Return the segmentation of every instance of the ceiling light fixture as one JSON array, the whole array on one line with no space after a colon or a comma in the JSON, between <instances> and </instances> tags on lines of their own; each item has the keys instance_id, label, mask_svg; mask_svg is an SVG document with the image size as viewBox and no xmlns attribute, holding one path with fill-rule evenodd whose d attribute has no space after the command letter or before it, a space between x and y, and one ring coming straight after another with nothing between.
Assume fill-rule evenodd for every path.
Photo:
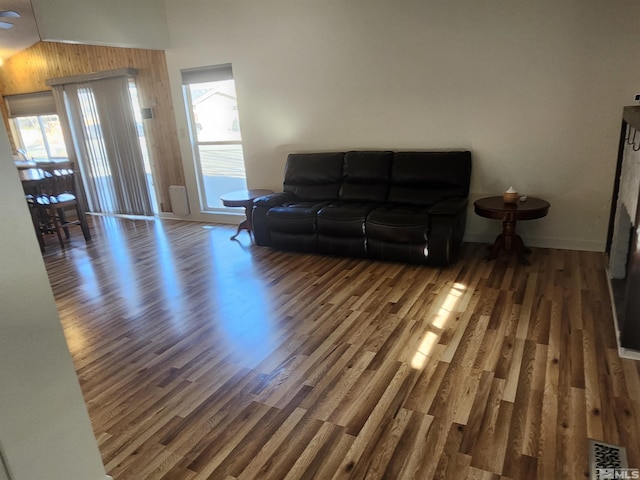
<instances>
[{"instance_id":1,"label":"ceiling light fixture","mask_svg":"<svg viewBox=\"0 0 640 480\"><path fill-rule=\"evenodd\" d=\"M0 11L0 18L20 18L21 16L18 12L10 10L5 10L7 11ZM0 28L4 29L8 29L13 28L13 24L8 22L0 21Z\"/></svg>"}]
</instances>

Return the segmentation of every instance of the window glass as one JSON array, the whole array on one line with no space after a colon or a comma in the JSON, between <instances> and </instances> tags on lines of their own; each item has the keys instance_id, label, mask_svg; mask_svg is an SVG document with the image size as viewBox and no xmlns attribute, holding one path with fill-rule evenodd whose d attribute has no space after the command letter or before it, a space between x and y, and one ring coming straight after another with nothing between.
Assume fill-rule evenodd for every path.
<instances>
[{"instance_id":1,"label":"window glass","mask_svg":"<svg viewBox=\"0 0 640 480\"><path fill-rule=\"evenodd\" d=\"M47 160L67 158L68 156L58 116L56 115L41 115L39 116L31 116L17 117L13 119L13 124L18 137L19 148L25 151L28 158L35 160Z\"/></svg>"},{"instance_id":2,"label":"window glass","mask_svg":"<svg viewBox=\"0 0 640 480\"><path fill-rule=\"evenodd\" d=\"M224 69L224 75L218 75L217 69L213 68L213 80L206 78L206 71L201 71L199 75L185 83L185 101L190 113L192 132L195 150L196 164L203 210L228 210L222 204L220 196L235 190L247 189L245 176L244 161L235 86L230 67Z\"/></svg>"},{"instance_id":3,"label":"window glass","mask_svg":"<svg viewBox=\"0 0 640 480\"><path fill-rule=\"evenodd\" d=\"M197 138L198 142L241 141L237 104L235 94L234 80L221 81L195 84L190 85L193 112L196 125Z\"/></svg>"}]
</instances>

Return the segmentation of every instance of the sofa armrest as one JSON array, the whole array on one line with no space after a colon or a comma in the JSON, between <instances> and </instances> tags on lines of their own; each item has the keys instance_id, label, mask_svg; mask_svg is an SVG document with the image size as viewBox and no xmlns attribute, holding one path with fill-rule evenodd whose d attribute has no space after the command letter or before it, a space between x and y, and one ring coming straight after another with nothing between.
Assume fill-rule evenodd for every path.
<instances>
[{"instance_id":1,"label":"sofa armrest","mask_svg":"<svg viewBox=\"0 0 640 480\"><path fill-rule=\"evenodd\" d=\"M288 192L276 192L254 199L252 213L252 227L255 241L257 245L266 246L270 244L270 237L269 230L267 226L267 212L273 207L279 206L296 199L295 194Z\"/></svg>"},{"instance_id":2,"label":"sofa armrest","mask_svg":"<svg viewBox=\"0 0 640 480\"><path fill-rule=\"evenodd\" d=\"M291 201L295 199L295 194L288 192L276 192L254 199L254 206L266 207L269 208L282 205L287 202Z\"/></svg>"},{"instance_id":3,"label":"sofa armrest","mask_svg":"<svg viewBox=\"0 0 640 480\"><path fill-rule=\"evenodd\" d=\"M466 226L467 210L468 201L467 198L457 197L451 197L435 204L429 211L430 216L429 237L429 263L432 265L444 266L452 262L457 256L462 243Z\"/></svg>"},{"instance_id":4,"label":"sofa armrest","mask_svg":"<svg viewBox=\"0 0 640 480\"><path fill-rule=\"evenodd\" d=\"M456 215L466 210L468 203L468 199L463 197L451 197L442 200L438 202L431 207L428 212L431 215Z\"/></svg>"}]
</instances>

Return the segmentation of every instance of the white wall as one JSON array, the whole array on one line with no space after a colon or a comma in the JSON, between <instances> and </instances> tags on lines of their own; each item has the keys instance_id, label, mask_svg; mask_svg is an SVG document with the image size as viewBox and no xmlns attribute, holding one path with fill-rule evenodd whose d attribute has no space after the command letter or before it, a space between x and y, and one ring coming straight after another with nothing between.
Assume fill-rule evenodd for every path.
<instances>
[{"instance_id":1,"label":"white wall","mask_svg":"<svg viewBox=\"0 0 640 480\"><path fill-rule=\"evenodd\" d=\"M153 49L165 49L169 44L165 12L162 0L31 0L41 40Z\"/></svg>"},{"instance_id":2,"label":"white wall","mask_svg":"<svg viewBox=\"0 0 640 480\"><path fill-rule=\"evenodd\" d=\"M0 280L0 443L13 480L104 480L105 474L77 378L62 330L47 275L16 170L11 161L11 151L5 130L0 128L0 196L3 207L0 211L0 223L4 226L0 230Z\"/></svg>"},{"instance_id":3,"label":"white wall","mask_svg":"<svg viewBox=\"0 0 640 480\"><path fill-rule=\"evenodd\" d=\"M470 149L474 154L472 197L500 194L511 185L524 194L549 199L552 206L548 218L519 224L518 228L530 245L602 250L605 244L622 109L640 90L640 65L635 56L640 42L640 4L629 0L562 2L554 0L521 1L505 0L404 0L324 0L312 2L296 0L210 0L166 0L171 45L167 59L190 197L196 189L180 84L180 69L232 62L236 83L249 186L280 189L286 153L296 151L365 149ZM499 222L478 218L470 208L467 239L490 241L500 228Z\"/></svg>"}]
</instances>

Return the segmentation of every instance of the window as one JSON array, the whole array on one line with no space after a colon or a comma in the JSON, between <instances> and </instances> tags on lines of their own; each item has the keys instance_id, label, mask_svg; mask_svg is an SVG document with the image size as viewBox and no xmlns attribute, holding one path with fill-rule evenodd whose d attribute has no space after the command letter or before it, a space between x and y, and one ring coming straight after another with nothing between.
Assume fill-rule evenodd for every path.
<instances>
[{"instance_id":1,"label":"window","mask_svg":"<svg viewBox=\"0 0 640 480\"><path fill-rule=\"evenodd\" d=\"M68 155L66 149L58 116L56 115L39 115L35 116L17 117L12 119L11 124L12 132L17 143L18 148L29 158L35 160L47 160L66 159Z\"/></svg>"},{"instance_id":2,"label":"window","mask_svg":"<svg viewBox=\"0 0 640 480\"><path fill-rule=\"evenodd\" d=\"M230 64L195 69L183 70L182 75L185 101L190 118L191 133L202 208L209 211L226 210L220 200L220 196L231 191L246 189L246 184L242 143L234 80Z\"/></svg>"},{"instance_id":3,"label":"window","mask_svg":"<svg viewBox=\"0 0 640 480\"><path fill-rule=\"evenodd\" d=\"M39 93L9 96L5 97L10 118L10 126L17 150L29 159L38 160L55 160L68 158L61 127L51 92L37 92Z\"/></svg>"}]
</instances>

